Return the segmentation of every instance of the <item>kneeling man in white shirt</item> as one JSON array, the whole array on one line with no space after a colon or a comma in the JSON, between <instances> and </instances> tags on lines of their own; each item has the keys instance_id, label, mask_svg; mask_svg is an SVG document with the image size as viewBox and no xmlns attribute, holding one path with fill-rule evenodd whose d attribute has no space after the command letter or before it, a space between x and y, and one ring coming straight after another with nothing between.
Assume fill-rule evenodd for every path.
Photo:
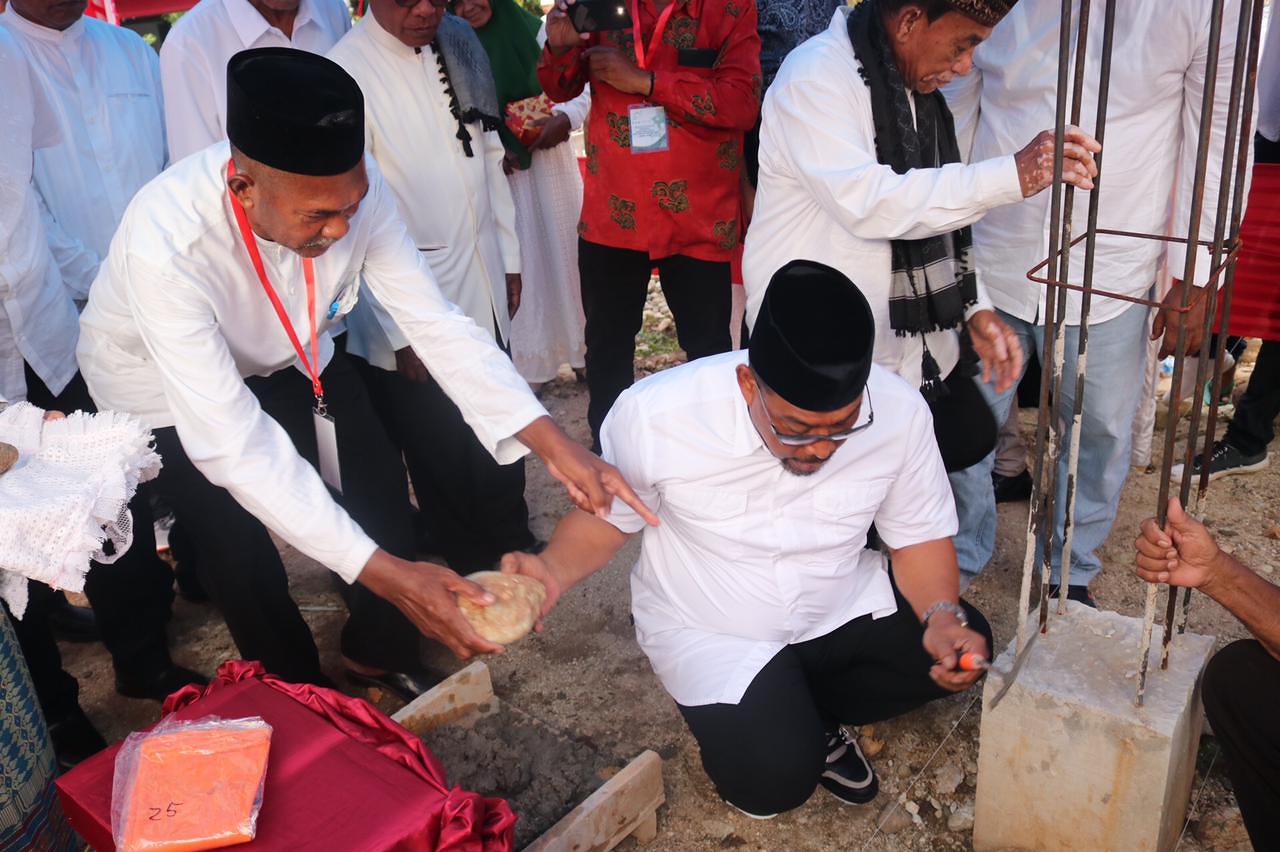
<instances>
[{"instance_id":1,"label":"kneeling man in white shirt","mask_svg":"<svg viewBox=\"0 0 1280 852\"><path fill-rule=\"evenodd\" d=\"M952 541L957 525L952 495L932 429L930 410L915 387L872 363L875 329L871 309L859 289L836 269L799 259L777 271L764 297L748 351L709 357L648 378L622 394L602 427L602 449L661 520L654 528L618 502L606 520L577 510L562 520L544 554L508 554L502 570L535 576L548 587L547 611L563 591L608 563L630 536L644 529L640 559L632 574L633 613L639 642L699 743L704 767L723 799L751 816L766 817L802 805L819 784L846 803L869 803L879 789L873 770L842 726L876 722L973 685L980 673L958 669L963 653L987 656L992 634L983 616L959 598L959 575ZM873 523L883 551L866 546Z\"/></svg>"}]
</instances>

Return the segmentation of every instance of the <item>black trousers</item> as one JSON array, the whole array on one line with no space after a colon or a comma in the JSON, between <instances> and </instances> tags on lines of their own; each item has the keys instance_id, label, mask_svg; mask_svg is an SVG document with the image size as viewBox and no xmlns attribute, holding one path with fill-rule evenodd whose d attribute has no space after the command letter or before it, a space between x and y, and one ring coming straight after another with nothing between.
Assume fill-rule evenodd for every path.
<instances>
[{"instance_id":1,"label":"black trousers","mask_svg":"<svg viewBox=\"0 0 1280 852\"><path fill-rule=\"evenodd\" d=\"M755 677L739 703L678 707L699 745L703 766L722 798L747 812L761 815L779 813L803 805L817 786L827 756L827 733L838 724L860 725L894 717L949 694L927 675L934 661L921 645L923 629L909 605L898 595L898 613L876 621L869 615L854 619L827 635L783 648ZM965 601L971 627L991 641L991 629L982 614Z\"/></svg>"},{"instance_id":2,"label":"black trousers","mask_svg":"<svg viewBox=\"0 0 1280 852\"><path fill-rule=\"evenodd\" d=\"M1226 442L1248 456L1264 452L1274 436L1274 421L1280 413L1280 341L1267 340L1263 343L1245 392L1235 410L1224 437Z\"/></svg>"},{"instance_id":3,"label":"black trousers","mask_svg":"<svg viewBox=\"0 0 1280 852\"><path fill-rule=\"evenodd\" d=\"M380 369L355 356L350 356L365 382L371 401L393 443L403 454L419 505L433 540L438 543L449 566L463 574L494 568L504 553L528 548L536 541L530 529L526 498L524 461L500 466L477 438L460 411L433 377L422 383L411 381L397 372Z\"/></svg>"},{"instance_id":4,"label":"black trousers","mask_svg":"<svg viewBox=\"0 0 1280 852\"><path fill-rule=\"evenodd\" d=\"M588 420L596 450L599 446L599 429L617 396L634 382L635 337L641 330L650 271L657 266L663 291L675 322L679 344L690 360L729 351L732 347L729 326L732 300L729 262L709 262L677 254L653 262L645 252L609 247L579 239L579 269L585 318L585 360L589 395Z\"/></svg>"},{"instance_id":5,"label":"black trousers","mask_svg":"<svg viewBox=\"0 0 1280 852\"><path fill-rule=\"evenodd\" d=\"M142 484L130 505L134 538L130 550L109 566L94 565L86 576L85 592L93 609L103 641L111 655L116 673L128 678L145 679L170 665L166 630L173 598L173 574L156 553L153 524L148 496L149 484ZM22 620L11 620L24 653L41 708L51 723L64 717L78 706L78 687L74 678L62 668L62 659L49 622L49 609L58 602L56 594L40 584L32 583L29 607ZM41 408L65 412L97 411L79 372L61 393L53 394L28 364L25 369L29 402Z\"/></svg>"},{"instance_id":6,"label":"black trousers","mask_svg":"<svg viewBox=\"0 0 1280 852\"><path fill-rule=\"evenodd\" d=\"M1280 850L1280 711L1280 662L1266 652L1256 640L1241 640L1228 645L1211 659L1204 673L1202 691L1205 711L1227 761L1227 770L1252 843L1256 851Z\"/></svg>"},{"instance_id":7,"label":"black trousers","mask_svg":"<svg viewBox=\"0 0 1280 852\"><path fill-rule=\"evenodd\" d=\"M308 627L289 593L288 579L278 551L266 528L224 489L210 483L188 458L174 427L155 430L157 447L165 464L154 484L201 554L196 566L202 586L221 610L242 658L261 661L268 671L294 682L323 682L317 650ZM400 459L379 423L358 374L346 356L338 351L322 375L328 408L335 421L344 492L337 500L380 547L401 558L413 558L414 549L406 476ZM400 671L419 670L419 632L397 608L358 584L343 587L350 614L341 637L341 652L361 664ZM319 466L312 409L314 402L309 379L293 367L245 381L265 411L286 430L302 458Z\"/></svg>"}]
</instances>

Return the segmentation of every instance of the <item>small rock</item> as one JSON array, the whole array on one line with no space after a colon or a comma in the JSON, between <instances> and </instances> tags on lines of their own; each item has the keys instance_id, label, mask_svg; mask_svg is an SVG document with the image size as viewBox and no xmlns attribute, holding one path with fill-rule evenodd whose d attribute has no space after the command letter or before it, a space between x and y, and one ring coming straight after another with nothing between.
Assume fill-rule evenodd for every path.
<instances>
[{"instance_id":1,"label":"small rock","mask_svg":"<svg viewBox=\"0 0 1280 852\"><path fill-rule=\"evenodd\" d=\"M957 832L970 831L974 825L974 802L966 801L953 806L951 814L948 818L947 823L948 830Z\"/></svg>"},{"instance_id":2,"label":"small rock","mask_svg":"<svg viewBox=\"0 0 1280 852\"><path fill-rule=\"evenodd\" d=\"M920 807L916 802L908 800L904 805L904 809L914 817L919 814Z\"/></svg>"},{"instance_id":3,"label":"small rock","mask_svg":"<svg viewBox=\"0 0 1280 852\"><path fill-rule=\"evenodd\" d=\"M869 759L876 757L883 749L885 744L884 741L865 737L859 743L864 756Z\"/></svg>"},{"instance_id":4,"label":"small rock","mask_svg":"<svg viewBox=\"0 0 1280 852\"><path fill-rule=\"evenodd\" d=\"M670 331L674 326L673 319L664 317L657 323L656 330L657 332L664 333Z\"/></svg>"},{"instance_id":5,"label":"small rock","mask_svg":"<svg viewBox=\"0 0 1280 852\"><path fill-rule=\"evenodd\" d=\"M968 773L976 773L978 770L978 765L976 760L969 759L965 763L965 771Z\"/></svg>"},{"instance_id":6,"label":"small rock","mask_svg":"<svg viewBox=\"0 0 1280 852\"><path fill-rule=\"evenodd\" d=\"M897 801L891 801L881 812L877 818L877 824L881 832L888 834L893 834L911 826L913 822L911 815L898 805Z\"/></svg>"},{"instance_id":7,"label":"small rock","mask_svg":"<svg viewBox=\"0 0 1280 852\"><path fill-rule=\"evenodd\" d=\"M1259 571L1262 573L1271 574L1275 572L1275 567L1269 564L1261 564L1257 566Z\"/></svg>"},{"instance_id":8,"label":"small rock","mask_svg":"<svg viewBox=\"0 0 1280 852\"><path fill-rule=\"evenodd\" d=\"M720 820L710 819L702 820L702 829L708 836L718 839L723 838L732 833L733 827L728 823Z\"/></svg>"},{"instance_id":9,"label":"small rock","mask_svg":"<svg viewBox=\"0 0 1280 852\"><path fill-rule=\"evenodd\" d=\"M1265 534L1266 538L1273 540L1280 540L1280 525L1269 527Z\"/></svg>"},{"instance_id":10,"label":"small rock","mask_svg":"<svg viewBox=\"0 0 1280 852\"><path fill-rule=\"evenodd\" d=\"M1231 805L1223 805L1203 815L1192 824L1192 834L1205 848L1217 850L1246 850L1250 848L1250 842L1244 827L1242 817L1238 807Z\"/></svg>"},{"instance_id":11,"label":"small rock","mask_svg":"<svg viewBox=\"0 0 1280 852\"><path fill-rule=\"evenodd\" d=\"M721 848L737 848L747 845L748 841L735 833L730 833L721 839L720 844Z\"/></svg>"},{"instance_id":12,"label":"small rock","mask_svg":"<svg viewBox=\"0 0 1280 852\"><path fill-rule=\"evenodd\" d=\"M959 787L964 780L965 774L963 768L955 764L945 764L937 769L934 774L934 787L937 794L944 796L953 794Z\"/></svg>"}]
</instances>

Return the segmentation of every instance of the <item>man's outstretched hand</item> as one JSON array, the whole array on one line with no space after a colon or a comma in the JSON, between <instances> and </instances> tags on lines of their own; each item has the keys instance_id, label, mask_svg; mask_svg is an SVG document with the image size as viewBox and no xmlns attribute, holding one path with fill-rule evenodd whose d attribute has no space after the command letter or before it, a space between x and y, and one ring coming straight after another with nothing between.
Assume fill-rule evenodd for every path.
<instances>
[{"instance_id":1,"label":"man's outstretched hand","mask_svg":"<svg viewBox=\"0 0 1280 852\"><path fill-rule=\"evenodd\" d=\"M1014 155L1023 196L1030 197L1052 185L1054 174L1055 131L1046 129L1040 133L1025 147ZM1085 190L1092 190L1094 186L1093 179L1099 174L1093 155L1101 151L1101 145L1091 136L1074 126L1068 126L1064 132L1063 182Z\"/></svg>"},{"instance_id":2,"label":"man's outstretched hand","mask_svg":"<svg viewBox=\"0 0 1280 852\"><path fill-rule=\"evenodd\" d=\"M657 526L659 522L656 516L640 499L618 470L569 438L547 415L536 420L517 434L518 439L541 457L552 476L564 485L572 502L579 508L602 519L607 517L614 498L620 499L634 510L651 526Z\"/></svg>"},{"instance_id":3,"label":"man's outstretched hand","mask_svg":"<svg viewBox=\"0 0 1280 852\"><path fill-rule=\"evenodd\" d=\"M1021 376L1023 361L1022 349L1016 333L991 310L982 310L974 313L967 322L970 339L981 361L983 382L994 382L998 394L1008 390Z\"/></svg>"},{"instance_id":4,"label":"man's outstretched hand","mask_svg":"<svg viewBox=\"0 0 1280 852\"><path fill-rule=\"evenodd\" d=\"M464 597L481 606L491 605L496 599L481 586L463 578L448 568L430 563L406 561L378 548L356 579L371 591L392 603L405 614L423 635L436 639L448 647L459 659L464 661L477 654L502 653L504 648L479 636L462 614L457 604L457 597Z\"/></svg>"}]
</instances>

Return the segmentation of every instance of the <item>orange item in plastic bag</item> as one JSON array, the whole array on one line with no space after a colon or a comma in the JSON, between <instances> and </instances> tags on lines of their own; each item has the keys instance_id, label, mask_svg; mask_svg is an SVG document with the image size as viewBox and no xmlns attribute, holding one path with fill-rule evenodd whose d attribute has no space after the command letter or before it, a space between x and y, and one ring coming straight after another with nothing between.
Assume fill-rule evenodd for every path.
<instances>
[{"instance_id":1,"label":"orange item in plastic bag","mask_svg":"<svg viewBox=\"0 0 1280 852\"><path fill-rule=\"evenodd\" d=\"M532 123L536 120L550 118L554 104L544 93L507 104L506 111L506 125L521 143L527 147L535 142L541 133L541 127Z\"/></svg>"},{"instance_id":2,"label":"orange item in plastic bag","mask_svg":"<svg viewBox=\"0 0 1280 852\"><path fill-rule=\"evenodd\" d=\"M139 736L134 759L122 765L120 760L130 748L128 742L118 757L113 807L120 819L115 831L119 852L192 852L246 843L254 838L272 731L262 719L219 720L209 719L168 730L158 730Z\"/></svg>"}]
</instances>

